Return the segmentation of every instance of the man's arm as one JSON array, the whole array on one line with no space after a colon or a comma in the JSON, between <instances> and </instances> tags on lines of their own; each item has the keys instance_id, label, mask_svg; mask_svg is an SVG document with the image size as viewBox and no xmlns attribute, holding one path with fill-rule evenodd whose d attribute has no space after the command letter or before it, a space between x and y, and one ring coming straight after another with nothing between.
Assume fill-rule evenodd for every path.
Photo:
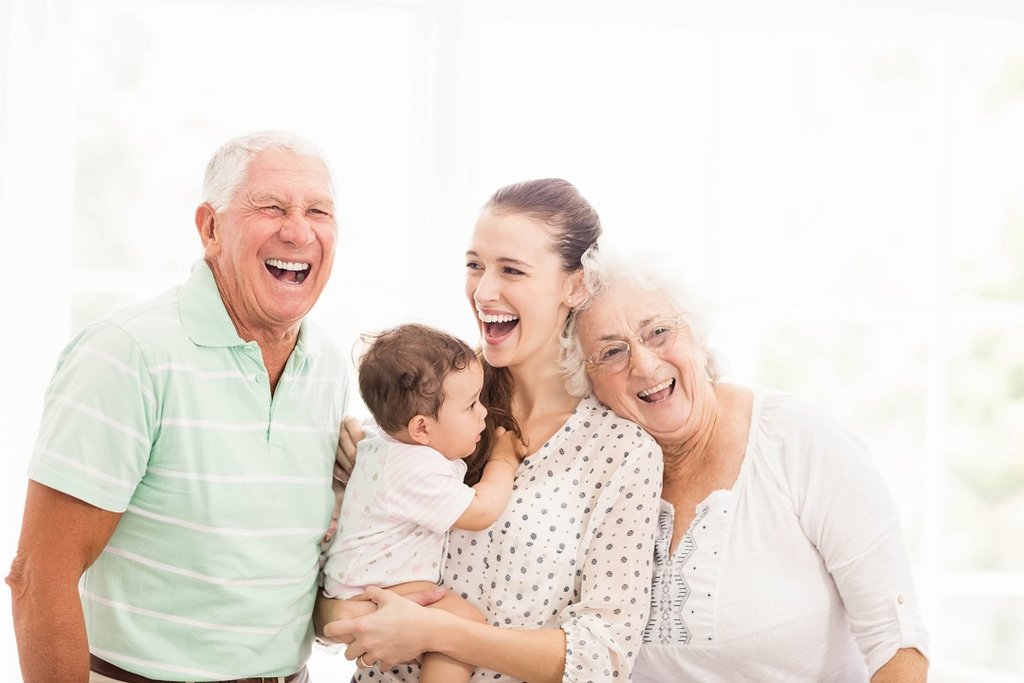
<instances>
[{"instance_id":1,"label":"man's arm","mask_svg":"<svg viewBox=\"0 0 1024 683\"><path fill-rule=\"evenodd\" d=\"M88 646L83 613L78 590L79 579L99 555L116 528L121 515L97 507L33 481L29 481L21 533L17 553L6 580L12 591L12 608L20 662L25 683L60 681L68 683L86 683L89 677Z\"/></svg>"}]
</instances>

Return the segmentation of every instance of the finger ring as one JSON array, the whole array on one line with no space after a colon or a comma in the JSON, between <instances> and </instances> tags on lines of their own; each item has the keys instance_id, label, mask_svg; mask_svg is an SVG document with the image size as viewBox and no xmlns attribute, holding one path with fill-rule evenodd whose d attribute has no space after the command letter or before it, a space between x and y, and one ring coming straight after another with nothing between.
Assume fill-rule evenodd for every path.
<instances>
[{"instance_id":1,"label":"finger ring","mask_svg":"<svg viewBox=\"0 0 1024 683\"><path fill-rule=\"evenodd\" d=\"M365 663L362 657L362 655L360 655L357 659L357 664L361 668L369 668L372 666L369 664Z\"/></svg>"}]
</instances>

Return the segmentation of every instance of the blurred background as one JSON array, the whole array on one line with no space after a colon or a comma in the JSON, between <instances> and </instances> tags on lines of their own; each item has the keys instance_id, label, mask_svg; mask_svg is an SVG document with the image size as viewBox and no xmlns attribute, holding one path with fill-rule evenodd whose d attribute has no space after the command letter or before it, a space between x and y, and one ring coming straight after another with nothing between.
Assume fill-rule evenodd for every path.
<instances>
[{"instance_id":1,"label":"blurred background","mask_svg":"<svg viewBox=\"0 0 1024 683\"><path fill-rule=\"evenodd\" d=\"M4 488L0 548L4 571L15 552L29 461L47 382L60 349L82 325L113 308L157 294L182 280L201 252L193 221L206 160L223 141L243 132L282 127L314 139L332 159L339 190L339 254L332 281L312 315L348 349L360 333L411 319L437 324L474 342L475 326L463 293L464 253L477 209L500 184L557 175L573 181L601 212L608 243L662 253L714 306L715 343L729 362L728 380L766 385L820 400L867 440L899 503L932 637L932 682L1024 682L1024 3L992 0L526 1L419 0L239 2L208 0L3 0L0 7L0 442ZM20 680L10 618L0 619L0 680ZM343 680L349 663L317 651L311 666L317 681ZM10 614L7 590L0 592L0 613Z\"/></svg>"}]
</instances>

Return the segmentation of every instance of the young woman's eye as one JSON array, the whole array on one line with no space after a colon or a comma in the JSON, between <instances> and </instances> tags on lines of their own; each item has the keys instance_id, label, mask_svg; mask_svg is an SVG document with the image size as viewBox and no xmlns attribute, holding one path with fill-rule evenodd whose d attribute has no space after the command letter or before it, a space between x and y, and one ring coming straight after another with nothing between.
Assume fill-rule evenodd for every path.
<instances>
[{"instance_id":1,"label":"young woman's eye","mask_svg":"<svg viewBox=\"0 0 1024 683\"><path fill-rule=\"evenodd\" d=\"M469 270L482 270L482 266L479 263L472 261L466 263L466 268Z\"/></svg>"},{"instance_id":2,"label":"young woman's eye","mask_svg":"<svg viewBox=\"0 0 1024 683\"><path fill-rule=\"evenodd\" d=\"M509 275L518 276L524 275L523 271L510 267L505 267L503 270L504 273Z\"/></svg>"}]
</instances>

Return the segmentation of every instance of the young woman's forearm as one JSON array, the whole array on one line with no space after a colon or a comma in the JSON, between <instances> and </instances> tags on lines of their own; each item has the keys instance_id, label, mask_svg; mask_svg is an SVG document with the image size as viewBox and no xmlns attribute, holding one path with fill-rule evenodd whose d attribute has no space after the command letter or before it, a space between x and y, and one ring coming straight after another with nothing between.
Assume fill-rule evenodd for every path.
<instances>
[{"instance_id":1,"label":"young woman's forearm","mask_svg":"<svg viewBox=\"0 0 1024 683\"><path fill-rule=\"evenodd\" d=\"M557 683L561 681L565 664L566 645L564 632L557 628L526 630L499 628L462 619L435 609L437 620L431 619L429 644L431 651L437 651L464 662L503 673L511 677L536 683Z\"/></svg>"}]
</instances>

